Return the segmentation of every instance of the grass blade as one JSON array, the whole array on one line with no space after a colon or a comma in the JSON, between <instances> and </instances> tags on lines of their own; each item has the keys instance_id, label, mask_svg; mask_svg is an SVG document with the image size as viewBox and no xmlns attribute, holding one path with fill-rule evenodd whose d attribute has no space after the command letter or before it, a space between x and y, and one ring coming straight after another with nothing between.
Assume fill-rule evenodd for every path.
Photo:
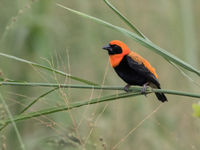
<instances>
[{"instance_id":1,"label":"grass blade","mask_svg":"<svg viewBox=\"0 0 200 150\"><path fill-rule=\"evenodd\" d=\"M14 60L19 61L24 63L29 64L33 66L37 67L50 71L55 72L55 73L63 76L68 77L74 80L90 85L97 85L97 84L87 80L74 76L71 75L56 69L51 68L46 66L41 65L37 63L33 62L17 57L3 53L0 52L0 56L6 57L11 59Z\"/></svg>"},{"instance_id":2,"label":"grass blade","mask_svg":"<svg viewBox=\"0 0 200 150\"><path fill-rule=\"evenodd\" d=\"M136 34L121 27L117 26L114 25L98 18L94 17L78 11L71 9L60 4L56 4L60 7L73 13L91 20L95 22L103 25L110 28L120 32L130 37L137 42L142 45L148 48L159 55L166 59L171 61L187 70L197 74L199 77L200 75L200 71L195 68L189 64L183 61L177 57L156 45L150 41L144 39Z\"/></svg>"},{"instance_id":3,"label":"grass blade","mask_svg":"<svg viewBox=\"0 0 200 150\"><path fill-rule=\"evenodd\" d=\"M37 102L39 101L37 100L39 100L52 92L58 89L58 87L55 88L50 90L41 95L34 100L19 113L21 114L28 110L31 106Z\"/></svg>"},{"instance_id":4,"label":"grass blade","mask_svg":"<svg viewBox=\"0 0 200 150\"><path fill-rule=\"evenodd\" d=\"M136 27L122 14L107 0L104 0L104 1L107 5L107 6L113 10L127 25L135 32L137 33L135 34L137 34L143 38L147 40L150 40L138 29L136 28L138 27Z\"/></svg>"}]
</instances>

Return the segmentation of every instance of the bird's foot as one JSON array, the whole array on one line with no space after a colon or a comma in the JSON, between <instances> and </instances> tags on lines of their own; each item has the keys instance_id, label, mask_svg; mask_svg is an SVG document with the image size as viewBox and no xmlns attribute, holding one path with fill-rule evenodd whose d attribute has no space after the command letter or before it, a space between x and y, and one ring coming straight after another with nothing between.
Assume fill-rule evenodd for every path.
<instances>
[{"instance_id":1,"label":"bird's foot","mask_svg":"<svg viewBox=\"0 0 200 150\"><path fill-rule=\"evenodd\" d=\"M147 91L147 86L149 83L148 82L144 84L142 90L141 88L141 93L145 95L146 96L147 96L146 89Z\"/></svg>"},{"instance_id":2,"label":"bird's foot","mask_svg":"<svg viewBox=\"0 0 200 150\"><path fill-rule=\"evenodd\" d=\"M124 91L129 92L131 92L131 90L129 89L131 85L127 84L124 88Z\"/></svg>"}]
</instances>

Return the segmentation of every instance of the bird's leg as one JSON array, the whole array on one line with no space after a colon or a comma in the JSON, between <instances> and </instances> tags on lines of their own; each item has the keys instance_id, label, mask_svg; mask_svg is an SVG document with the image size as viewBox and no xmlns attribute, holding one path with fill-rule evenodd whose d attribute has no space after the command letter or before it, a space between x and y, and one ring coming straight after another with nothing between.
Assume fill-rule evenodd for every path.
<instances>
[{"instance_id":1,"label":"bird's leg","mask_svg":"<svg viewBox=\"0 0 200 150\"><path fill-rule=\"evenodd\" d=\"M129 88L131 85L127 84L124 88L125 91L128 92L130 91Z\"/></svg>"},{"instance_id":2,"label":"bird's leg","mask_svg":"<svg viewBox=\"0 0 200 150\"><path fill-rule=\"evenodd\" d=\"M142 90L141 88L141 93L145 95L146 97L146 93L147 85L149 85L148 81L147 83L144 84Z\"/></svg>"}]
</instances>

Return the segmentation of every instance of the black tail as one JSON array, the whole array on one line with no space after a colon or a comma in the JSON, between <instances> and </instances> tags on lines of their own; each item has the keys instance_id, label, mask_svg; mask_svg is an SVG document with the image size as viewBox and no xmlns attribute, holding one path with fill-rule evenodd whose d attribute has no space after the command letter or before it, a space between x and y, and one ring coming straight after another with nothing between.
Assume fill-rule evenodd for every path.
<instances>
[{"instance_id":1,"label":"black tail","mask_svg":"<svg viewBox=\"0 0 200 150\"><path fill-rule=\"evenodd\" d=\"M163 102L168 101L166 97L163 93L157 92L155 94L159 101ZM156 78L155 81L154 79L152 83L154 84L150 85L150 86L154 88L161 89L160 84Z\"/></svg>"},{"instance_id":2,"label":"black tail","mask_svg":"<svg viewBox=\"0 0 200 150\"><path fill-rule=\"evenodd\" d=\"M156 92L155 94L159 101L163 102L167 101L167 100L166 96L162 93L158 93ZM157 85L157 88L160 89L161 89L160 85Z\"/></svg>"},{"instance_id":3,"label":"black tail","mask_svg":"<svg viewBox=\"0 0 200 150\"><path fill-rule=\"evenodd\" d=\"M163 102L167 101L167 100L166 96L162 93L155 93L155 94L159 101Z\"/></svg>"}]
</instances>

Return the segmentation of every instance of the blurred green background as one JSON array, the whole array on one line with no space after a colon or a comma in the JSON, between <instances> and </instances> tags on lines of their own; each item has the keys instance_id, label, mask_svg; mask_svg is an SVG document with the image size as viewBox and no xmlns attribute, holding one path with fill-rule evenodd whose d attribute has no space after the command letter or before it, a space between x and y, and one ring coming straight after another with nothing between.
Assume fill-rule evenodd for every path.
<instances>
[{"instance_id":1,"label":"blurred green background","mask_svg":"<svg viewBox=\"0 0 200 150\"><path fill-rule=\"evenodd\" d=\"M162 88L169 89L192 92L199 92L200 88L182 75L179 71L158 55L147 49L141 46L128 37L110 29L73 14L57 6L57 3L102 19L118 26L129 28L104 4L103 0L63 0L59 1L47 0L34 0L30 1L20 0L12 1L0 0L0 51L12 55L19 57L45 65L53 67L79 77L93 81L99 84L112 85L126 85L116 74L113 69L109 66L107 53L101 48L112 40L117 39L123 41L134 51L146 58L156 68ZM167 95L169 102L163 104L157 112L143 122L139 127L136 126L160 104L152 93L146 98L142 96L110 102L108 103L86 106L66 112L60 112L46 116L35 118L16 123L19 130L26 148L30 150L77 149L87 149L91 150L96 149L112 149L119 141L123 142L116 149L123 149L127 150L136 149L147 150L151 149L156 150L186 150L191 149L196 150L200 149L200 119L196 118L192 116L192 103L197 102L197 99ZM126 16L150 39L155 43L166 50L199 69L200 45L200 21L199 17L200 11L200 1L196 0L131 0L115 1L110 1ZM63 78L52 73L12 60L6 58L0 57L0 65L1 77L22 81L33 82L64 83L81 84L72 80ZM112 91L104 92L100 91L72 89L61 89L48 95L33 106L28 112L39 110L57 105L79 101L88 100L95 97L117 93ZM17 115L24 107L36 98L51 88L11 87L1 87L1 91L13 115ZM4 150L19 149L21 148L12 125L8 125L4 130L0 132L0 149ZM1 103L0 106L0 119L8 117ZM189 74L195 81L200 82L199 77L193 74ZM124 137L135 127L137 127L124 141Z\"/></svg>"}]
</instances>

